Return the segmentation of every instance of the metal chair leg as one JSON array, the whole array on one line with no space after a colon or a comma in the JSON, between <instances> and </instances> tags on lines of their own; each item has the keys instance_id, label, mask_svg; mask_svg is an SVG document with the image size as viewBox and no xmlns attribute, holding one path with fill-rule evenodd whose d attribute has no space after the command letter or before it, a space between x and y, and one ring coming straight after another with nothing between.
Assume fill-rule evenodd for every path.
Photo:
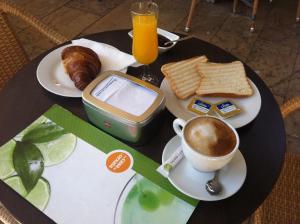
<instances>
[{"instance_id":1,"label":"metal chair leg","mask_svg":"<svg viewBox=\"0 0 300 224\"><path fill-rule=\"evenodd\" d=\"M296 17L296 22L299 22L300 20L300 0L298 1L298 5Z\"/></svg>"},{"instance_id":2,"label":"metal chair leg","mask_svg":"<svg viewBox=\"0 0 300 224\"><path fill-rule=\"evenodd\" d=\"M233 14L236 14L237 10L238 2L240 0L234 0L233 5Z\"/></svg>"},{"instance_id":3,"label":"metal chair leg","mask_svg":"<svg viewBox=\"0 0 300 224\"><path fill-rule=\"evenodd\" d=\"M260 0L254 0L252 13L251 20L252 18L252 23L250 28L250 32L254 32L255 30L255 21L258 7L259 1Z\"/></svg>"},{"instance_id":4,"label":"metal chair leg","mask_svg":"<svg viewBox=\"0 0 300 224\"><path fill-rule=\"evenodd\" d=\"M186 25L184 30L185 32L189 32L191 24L193 14L196 6L197 0L192 0L189 13Z\"/></svg>"}]
</instances>

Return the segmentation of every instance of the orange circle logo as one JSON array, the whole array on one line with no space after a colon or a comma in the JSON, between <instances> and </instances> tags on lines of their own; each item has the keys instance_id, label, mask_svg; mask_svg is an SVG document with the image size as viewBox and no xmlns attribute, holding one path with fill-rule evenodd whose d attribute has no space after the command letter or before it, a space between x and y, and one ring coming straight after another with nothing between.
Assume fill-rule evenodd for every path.
<instances>
[{"instance_id":1,"label":"orange circle logo","mask_svg":"<svg viewBox=\"0 0 300 224\"><path fill-rule=\"evenodd\" d=\"M131 155L126 151L122 150L114 150L107 155L106 163L106 167L112 172L116 173L120 173L124 172L132 167L133 163L133 159Z\"/></svg>"}]
</instances>

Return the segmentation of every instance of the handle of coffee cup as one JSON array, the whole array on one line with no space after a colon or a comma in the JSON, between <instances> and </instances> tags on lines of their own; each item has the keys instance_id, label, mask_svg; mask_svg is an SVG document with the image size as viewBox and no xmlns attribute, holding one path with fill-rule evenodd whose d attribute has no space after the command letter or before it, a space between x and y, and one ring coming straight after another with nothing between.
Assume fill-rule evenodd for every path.
<instances>
[{"instance_id":1,"label":"handle of coffee cup","mask_svg":"<svg viewBox=\"0 0 300 224\"><path fill-rule=\"evenodd\" d=\"M178 118L174 120L173 123L173 128L176 133L179 137L182 137L183 133L182 134L182 129L183 129L186 123L185 121L179 118Z\"/></svg>"}]
</instances>

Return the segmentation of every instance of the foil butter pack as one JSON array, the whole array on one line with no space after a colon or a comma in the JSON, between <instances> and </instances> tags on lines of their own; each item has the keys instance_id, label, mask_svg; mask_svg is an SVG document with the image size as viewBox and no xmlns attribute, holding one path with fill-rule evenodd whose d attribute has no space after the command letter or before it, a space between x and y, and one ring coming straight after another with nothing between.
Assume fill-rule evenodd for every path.
<instances>
[{"instance_id":1,"label":"foil butter pack","mask_svg":"<svg viewBox=\"0 0 300 224\"><path fill-rule=\"evenodd\" d=\"M165 105L165 97L160 89L139 79L117 71L108 71L101 74L87 86L83 92L82 97L86 113L89 119L94 125L107 132L123 140L134 143L144 142L147 138L153 134L159 122L159 114L163 109Z\"/></svg>"},{"instance_id":2,"label":"foil butter pack","mask_svg":"<svg viewBox=\"0 0 300 224\"><path fill-rule=\"evenodd\" d=\"M199 115L211 115L212 113L212 103L205 101L201 100L196 97L195 98L194 97L190 103L189 102L188 109L191 111Z\"/></svg>"},{"instance_id":3,"label":"foil butter pack","mask_svg":"<svg viewBox=\"0 0 300 224\"><path fill-rule=\"evenodd\" d=\"M201 116L206 115L215 115L215 114L224 119L226 119L237 115L241 113L242 109L238 107L239 106L229 100L223 100L219 102L215 103L212 103L208 101L205 101L198 97L194 97L190 102L187 107L189 111Z\"/></svg>"},{"instance_id":4,"label":"foil butter pack","mask_svg":"<svg viewBox=\"0 0 300 224\"><path fill-rule=\"evenodd\" d=\"M232 102L228 100L224 100L224 101L219 102L213 105L213 110L221 117L226 119L237 115L241 113L242 111L237 105Z\"/></svg>"}]
</instances>

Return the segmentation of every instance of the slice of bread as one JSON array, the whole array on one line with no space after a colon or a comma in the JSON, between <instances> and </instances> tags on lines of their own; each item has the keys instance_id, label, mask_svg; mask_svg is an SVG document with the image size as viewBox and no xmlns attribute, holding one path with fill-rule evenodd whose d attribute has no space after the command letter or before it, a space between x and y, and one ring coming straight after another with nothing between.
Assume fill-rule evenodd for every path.
<instances>
[{"instance_id":1,"label":"slice of bread","mask_svg":"<svg viewBox=\"0 0 300 224\"><path fill-rule=\"evenodd\" d=\"M200 57L196 57L189 59L183 60L178 62L174 62L163 65L161 69L162 72L166 77L169 82L170 85L176 96L181 99L185 99L190 96L194 94L199 85L201 78L196 69L195 66L197 63L206 62L208 59L204 56L198 56Z\"/></svg>"},{"instance_id":2,"label":"slice of bread","mask_svg":"<svg viewBox=\"0 0 300 224\"><path fill-rule=\"evenodd\" d=\"M207 95L217 97L243 97L250 96L254 93L247 79L243 64L239 61L235 61L231 63L199 63L196 65L196 69L201 76L200 84L196 91L196 95Z\"/></svg>"}]
</instances>

